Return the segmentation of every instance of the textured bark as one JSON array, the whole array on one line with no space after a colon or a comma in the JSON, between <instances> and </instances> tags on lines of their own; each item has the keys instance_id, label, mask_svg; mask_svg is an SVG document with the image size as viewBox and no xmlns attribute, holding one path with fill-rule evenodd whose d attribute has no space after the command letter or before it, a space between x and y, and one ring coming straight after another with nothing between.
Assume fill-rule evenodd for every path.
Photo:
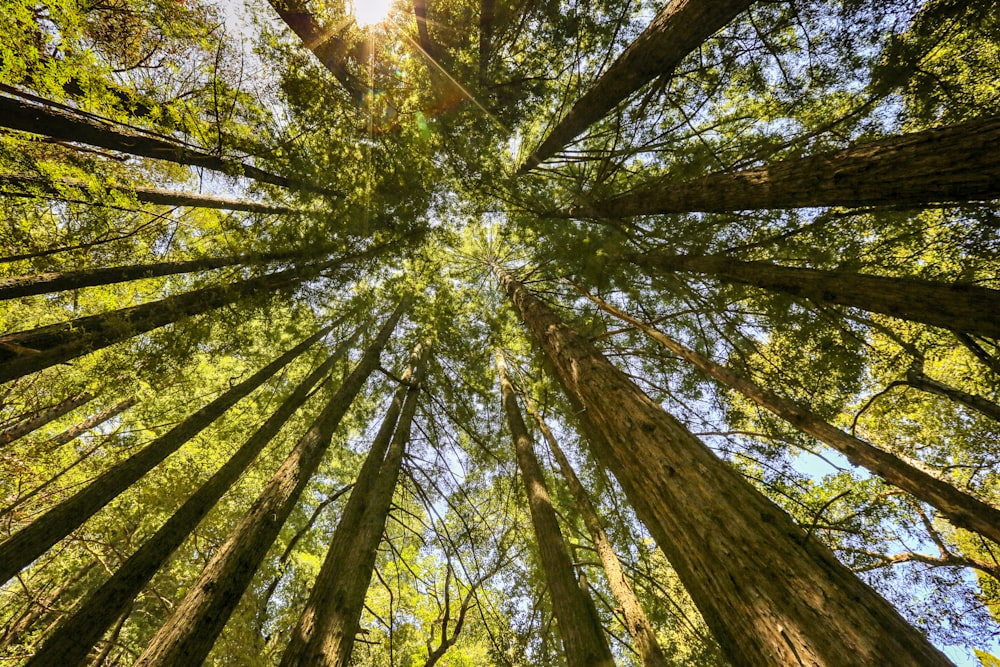
<instances>
[{"instance_id":1,"label":"textured bark","mask_svg":"<svg viewBox=\"0 0 1000 667\"><path fill-rule=\"evenodd\" d=\"M355 102L360 104L363 100L368 88L350 66L351 45L332 30L321 27L317 20L309 10L307 0L268 0L274 10L324 66L344 88Z\"/></svg>"},{"instance_id":2,"label":"textured bark","mask_svg":"<svg viewBox=\"0 0 1000 667\"><path fill-rule=\"evenodd\" d=\"M62 432L51 439L47 444L51 447L57 447L67 443L75 439L84 433L96 427L117 416L135 405L138 401L134 398L128 398L107 409L103 410Z\"/></svg>"},{"instance_id":3,"label":"textured bark","mask_svg":"<svg viewBox=\"0 0 1000 667\"><path fill-rule=\"evenodd\" d=\"M214 555L197 580L137 661L135 667L163 666L188 667L203 662L252 579L260 564L320 463L339 424L370 375L378 366L381 353L401 316L410 306L413 298L407 297L400 304L373 340L356 366L309 429L299 440L230 536Z\"/></svg>"},{"instance_id":4,"label":"textured bark","mask_svg":"<svg viewBox=\"0 0 1000 667\"><path fill-rule=\"evenodd\" d=\"M844 305L953 330L1000 338L1000 291L967 284L953 284L913 279L861 274L845 271L787 267L760 261L743 261L722 256L683 256L651 253L622 255L622 258L649 269L660 271L687 271L706 274L723 280L751 285L821 302Z\"/></svg>"},{"instance_id":5,"label":"textured bark","mask_svg":"<svg viewBox=\"0 0 1000 667\"><path fill-rule=\"evenodd\" d=\"M569 667L613 667L614 663L592 600L577 578L572 560L559 526L555 510L552 505L531 437L523 420L502 354L498 352L496 356L503 406L513 441L516 459L526 491L529 509L543 571Z\"/></svg>"},{"instance_id":6,"label":"textured bark","mask_svg":"<svg viewBox=\"0 0 1000 667\"><path fill-rule=\"evenodd\" d=\"M655 633L629 581L597 514L595 507L560 446L530 398L526 398L527 409L539 427L567 483L577 508L591 537L609 582L609 587L619 607L626 629L631 637L645 667L667 667L668 663L656 638Z\"/></svg>"},{"instance_id":7,"label":"textured bark","mask_svg":"<svg viewBox=\"0 0 1000 667\"><path fill-rule=\"evenodd\" d=\"M706 40L753 4L753 0L670 0L637 39L627 47L612 65L574 105L570 111L553 129L520 169L521 173L527 172L554 154L634 92L657 77L670 76L679 63Z\"/></svg>"},{"instance_id":8,"label":"textured bark","mask_svg":"<svg viewBox=\"0 0 1000 667\"><path fill-rule=\"evenodd\" d=\"M241 299L295 285L340 262L336 260L322 264L298 267L226 285L204 288L168 297L158 301L11 334L0 337L0 382L4 382L72 359L188 317L204 313Z\"/></svg>"},{"instance_id":9,"label":"textured bark","mask_svg":"<svg viewBox=\"0 0 1000 667\"><path fill-rule=\"evenodd\" d=\"M723 384L737 391L758 405L770 411L802 431L816 438L842 454L854 465L859 466L935 508L954 525L980 534L1000 544L1000 510L984 502L904 460L831 425L812 412L760 386L748 379L682 345L656 329L598 298L587 294L589 298L603 310L635 326L672 352Z\"/></svg>"},{"instance_id":10,"label":"textured bark","mask_svg":"<svg viewBox=\"0 0 1000 667\"><path fill-rule=\"evenodd\" d=\"M23 437L94 399L94 395L89 392L81 392L33 414L0 432L0 448L9 444Z\"/></svg>"},{"instance_id":11,"label":"textured bark","mask_svg":"<svg viewBox=\"0 0 1000 667\"><path fill-rule=\"evenodd\" d=\"M216 472L132 555L127 559L108 581L90 595L75 611L72 616L61 623L26 665L36 667L57 664L77 664L85 658L89 649L97 643L116 617L127 610L135 597L198 525L204 517L237 480L281 429L284 424L308 399L311 390L347 353L362 332L361 327L339 345L335 351L297 386L283 403L223 466Z\"/></svg>"},{"instance_id":12,"label":"textured bark","mask_svg":"<svg viewBox=\"0 0 1000 667\"><path fill-rule=\"evenodd\" d=\"M337 197L340 193L267 172L256 167L196 150L169 139L118 129L80 114L75 114L49 106L41 106L13 98L0 96L0 126L50 137L62 141L75 142L139 156L163 160L194 167L199 167L231 175L241 175L254 180L294 190L306 191Z\"/></svg>"},{"instance_id":13,"label":"textured bark","mask_svg":"<svg viewBox=\"0 0 1000 667\"><path fill-rule=\"evenodd\" d=\"M192 207L238 211L265 214L281 214L296 213L295 209L250 201L150 187L134 186L120 191L134 195L139 202L176 207ZM89 183L74 179L60 179L53 182L41 177L18 174L0 175L0 185L21 189L12 191L7 189L0 194L9 197L37 197L42 196L63 201L93 205L101 205L88 197ZM66 190L79 190L79 196L71 196Z\"/></svg>"},{"instance_id":14,"label":"textured bark","mask_svg":"<svg viewBox=\"0 0 1000 667\"><path fill-rule=\"evenodd\" d=\"M957 389L923 374L922 364L916 364L907 371L904 383L909 386L919 390L941 396L975 411L996 421L1000 421L1000 406L984 397ZM998 532L1000 532L1000 521L997 525ZM1000 542L995 536L994 541Z\"/></svg>"},{"instance_id":15,"label":"textured bark","mask_svg":"<svg viewBox=\"0 0 1000 667\"><path fill-rule=\"evenodd\" d=\"M329 329L324 329L308 338L283 354L249 378L234 386L134 455L107 470L82 490L60 503L0 544L0 582L5 582L37 558L57 542L79 527L108 503L223 414L227 410L258 387L320 339Z\"/></svg>"},{"instance_id":16,"label":"textured bark","mask_svg":"<svg viewBox=\"0 0 1000 667\"><path fill-rule=\"evenodd\" d=\"M729 659L739 665L821 665L830 667L855 664L902 665L947 665L951 663L900 616L896 610L843 566L827 548L808 536L789 516L759 492L613 366L599 351L510 276L496 266L497 277L576 408L599 462L616 476L636 512L668 558Z\"/></svg>"},{"instance_id":17,"label":"textured bark","mask_svg":"<svg viewBox=\"0 0 1000 667\"><path fill-rule=\"evenodd\" d=\"M346 667L350 662L354 639L358 631L366 594L372 577L378 548L384 529L410 432L430 348L429 342L415 347L401 386L393 399L356 482L307 601L280 662L281 667Z\"/></svg>"},{"instance_id":18,"label":"textured bark","mask_svg":"<svg viewBox=\"0 0 1000 667\"><path fill-rule=\"evenodd\" d=\"M912 207L930 204L988 201L1000 197L1000 155L994 148L1000 140L1000 117L985 117L949 126L886 138L835 152L784 161L735 173L719 173L621 195L590 206L576 207L554 215L558 217L578 217L613 219L639 215L834 206L889 206Z\"/></svg>"}]
</instances>

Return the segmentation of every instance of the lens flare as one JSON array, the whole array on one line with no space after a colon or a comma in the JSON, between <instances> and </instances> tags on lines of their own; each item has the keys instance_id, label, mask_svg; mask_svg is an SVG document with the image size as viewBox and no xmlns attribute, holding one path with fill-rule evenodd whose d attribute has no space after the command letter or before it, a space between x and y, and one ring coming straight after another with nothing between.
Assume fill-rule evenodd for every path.
<instances>
[{"instance_id":1,"label":"lens flare","mask_svg":"<svg viewBox=\"0 0 1000 667\"><path fill-rule=\"evenodd\" d=\"M383 22L388 16L393 0L354 0L353 5L353 12L357 25L363 28Z\"/></svg>"}]
</instances>

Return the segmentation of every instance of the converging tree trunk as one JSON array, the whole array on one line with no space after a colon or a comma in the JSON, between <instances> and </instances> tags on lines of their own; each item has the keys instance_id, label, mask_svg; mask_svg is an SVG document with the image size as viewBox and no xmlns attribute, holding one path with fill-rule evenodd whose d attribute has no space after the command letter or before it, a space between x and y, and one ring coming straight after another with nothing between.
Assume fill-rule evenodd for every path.
<instances>
[{"instance_id":1,"label":"converging tree trunk","mask_svg":"<svg viewBox=\"0 0 1000 667\"><path fill-rule=\"evenodd\" d=\"M925 392L937 395L964 406L996 421L1000 421L1000 405L993 402L981 396L960 390L930 377L923 372L923 364L919 360L907 370L903 384ZM998 523L998 531L1000 531L1000 523Z\"/></svg>"},{"instance_id":2,"label":"converging tree trunk","mask_svg":"<svg viewBox=\"0 0 1000 667\"><path fill-rule=\"evenodd\" d=\"M267 172L254 166L202 152L184 145L170 138L151 134L139 134L131 130L119 129L81 114L76 114L50 106L43 106L10 97L0 96L0 127L28 132L64 141L86 144L138 156L164 160L188 166L204 168L230 175L241 175L254 180L293 190L306 191L338 198L340 193Z\"/></svg>"},{"instance_id":3,"label":"converging tree trunk","mask_svg":"<svg viewBox=\"0 0 1000 667\"><path fill-rule=\"evenodd\" d=\"M781 397L746 378L682 345L656 329L595 296L583 293L604 311L633 325L669 350L726 386L737 391L752 401L844 455L854 465L859 466L935 508L954 525L980 534L1000 544L1000 510L964 492L952 485L886 451L880 449L831 425L809 410Z\"/></svg>"},{"instance_id":4,"label":"converging tree trunk","mask_svg":"<svg viewBox=\"0 0 1000 667\"><path fill-rule=\"evenodd\" d=\"M527 172L554 154L637 90L658 77L669 77L680 62L713 34L722 28L753 4L753 0L670 0L638 38L630 44L584 95L579 98L566 116L557 124L520 169L521 174Z\"/></svg>"},{"instance_id":5,"label":"converging tree trunk","mask_svg":"<svg viewBox=\"0 0 1000 667\"><path fill-rule=\"evenodd\" d=\"M302 381L279 407L225 464L215 473L132 555L123 563L110 579L94 592L74 611L73 615L61 623L25 666L38 667L56 664L76 665L83 659L119 615L126 612L135 597L198 525L201 520L243 473L263 449L278 433L286 421L306 402L312 388L331 371L335 364L344 358L362 332L361 326L337 347L331 355Z\"/></svg>"},{"instance_id":6,"label":"converging tree trunk","mask_svg":"<svg viewBox=\"0 0 1000 667\"><path fill-rule=\"evenodd\" d=\"M345 667L349 664L375 562L416 410L420 389L430 351L430 342L423 342L412 351L410 362L360 472L315 582L280 663L281 667Z\"/></svg>"},{"instance_id":7,"label":"converging tree trunk","mask_svg":"<svg viewBox=\"0 0 1000 667\"><path fill-rule=\"evenodd\" d=\"M821 302L848 306L953 330L1000 338L1000 319L994 315L1000 311L1000 291L969 284L953 284L916 279L862 274L839 270L824 270L783 266L761 261L744 261L718 255L688 256L653 253L640 254L636 253L621 256L626 260L655 271L687 271L704 274L727 281L747 284Z\"/></svg>"},{"instance_id":8,"label":"converging tree trunk","mask_svg":"<svg viewBox=\"0 0 1000 667\"><path fill-rule=\"evenodd\" d=\"M289 350L247 379L234 386L134 455L110 468L83 489L57 505L0 544L0 582L5 582L60 540L68 535L125 490L223 414L227 410L268 380L279 370L303 353L331 329L326 327Z\"/></svg>"},{"instance_id":9,"label":"converging tree trunk","mask_svg":"<svg viewBox=\"0 0 1000 667\"><path fill-rule=\"evenodd\" d=\"M619 371L595 347L497 265L495 273L529 332L573 403L599 462L614 473L635 510L669 560L729 659L736 664L768 666L777 664L837 666L851 664L908 665L949 665L949 661L920 633L903 620L897 611L839 562L829 550L798 527L787 514L760 493Z\"/></svg>"},{"instance_id":10,"label":"converging tree trunk","mask_svg":"<svg viewBox=\"0 0 1000 667\"><path fill-rule=\"evenodd\" d=\"M603 527L588 493L583 486L553 434L530 398L525 396L527 410L537 424L553 455L574 499L576 507L593 542L609 582L609 587L619 607L626 629L631 637L645 667L667 667L668 663L645 612L624 572L622 565Z\"/></svg>"},{"instance_id":11,"label":"converging tree trunk","mask_svg":"<svg viewBox=\"0 0 1000 667\"><path fill-rule=\"evenodd\" d=\"M544 575L569 667L613 667L614 663L601 623L589 594L581 587L555 513L534 448L533 442L521 415L503 354L498 351L496 356L503 406L513 441L516 459L526 491L528 505Z\"/></svg>"},{"instance_id":12,"label":"converging tree trunk","mask_svg":"<svg viewBox=\"0 0 1000 667\"><path fill-rule=\"evenodd\" d=\"M132 407L138 402L136 398L131 397L95 414L79 423L74 425L52 438L47 444L51 447L58 447L75 439L84 433L106 422Z\"/></svg>"},{"instance_id":13,"label":"converging tree trunk","mask_svg":"<svg viewBox=\"0 0 1000 667\"><path fill-rule=\"evenodd\" d=\"M97 560L92 560L76 570L73 574L57 585L53 586L50 590L33 594L23 612L6 625L0 639L0 648L20 643L23 635L35 625L48 621L48 617L62 613L56 605L65 603L67 597L73 597L82 582L97 565Z\"/></svg>"},{"instance_id":14,"label":"converging tree trunk","mask_svg":"<svg viewBox=\"0 0 1000 667\"><path fill-rule=\"evenodd\" d=\"M989 201L1000 197L1000 155L994 149L1000 139L1000 117L988 116L948 126L890 137L834 152L783 161L739 172L711 174L690 180L639 189L590 205L581 206L550 214L556 217L614 219L640 215L835 206L887 206L916 207L929 204Z\"/></svg>"},{"instance_id":15,"label":"converging tree trunk","mask_svg":"<svg viewBox=\"0 0 1000 667\"><path fill-rule=\"evenodd\" d=\"M372 372L378 368L381 353L400 319L412 302L412 296L406 296L380 330L350 374L272 477L256 500L213 557L166 622L154 636L146 650L135 663L135 667L165 666L184 667L201 664L208 654L303 491L320 464L341 421Z\"/></svg>"},{"instance_id":16,"label":"converging tree trunk","mask_svg":"<svg viewBox=\"0 0 1000 667\"><path fill-rule=\"evenodd\" d=\"M25 418L0 432L0 448L11 443L52 422L94 399L94 395L89 392L82 392L65 399L36 413Z\"/></svg>"}]
</instances>

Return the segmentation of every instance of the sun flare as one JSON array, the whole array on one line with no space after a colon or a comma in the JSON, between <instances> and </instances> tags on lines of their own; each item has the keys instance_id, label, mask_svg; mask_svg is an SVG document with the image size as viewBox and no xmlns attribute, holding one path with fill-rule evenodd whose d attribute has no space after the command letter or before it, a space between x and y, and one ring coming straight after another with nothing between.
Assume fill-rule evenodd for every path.
<instances>
[{"instance_id":1,"label":"sun flare","mask_svg":"<svg viewBox=\"0 0 1000 667\"><path fill-rule=\"evenodd\" d=\"M353 11L356 23L363 28L383 22L388 16L393 0L354 0L353 5Z\"/></svg>"}]
</instances>

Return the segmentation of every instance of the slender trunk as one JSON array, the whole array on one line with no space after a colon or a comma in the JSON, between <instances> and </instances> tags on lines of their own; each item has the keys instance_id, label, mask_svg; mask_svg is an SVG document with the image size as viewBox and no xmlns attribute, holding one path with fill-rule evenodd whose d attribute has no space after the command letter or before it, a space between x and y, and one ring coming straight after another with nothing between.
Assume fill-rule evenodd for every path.
<instances>
[{"instance_id":1,"label":"slender trunk","mask_svg":"<svg viewBox=\"0 0 1000 667\"><path fill-rule=\"evenodd\" d=\"M306 0L268 0L278 15L300 39L305 47L309 49L350 95L356 104L363 102L367 87L356 73L351 70L349 59L351 46L333 30L321 27L315 17L310 11Z\"/></svg>"},{"instance_id":2,"label":"slender trunk","mask_svg":"<svg viewBox=\"0 0 1000 667\"><path fill-rule=\"evenodd\" d=\"M280 662L280 667L346 667L350 661L355 636L359 628L365 598L373 573L377 551L383 533L414 416L430 349L428 342L414 348L410 363L366 459L333 537L322 566Z\"/></svg>"},{"instance_id":3,"label":"slender trunk","mask_svg":"<svg viewBox=\"0 0 1000 667\"><path fill-rule=\"evenodd\" d=\"M75 439L84 433L98 426L115 417L135 405L139 401L133 397L120 402L113 406L96 414L81 422L69 428L52 438L47 444L51 447L57 447L67 443Z\"/></svg>"},{"instance_id":4,"label":"slender trunk","mask_svg":"<svg viewBox=\"0 0 1000 667\"><path fill-rule=\"evenodd\" d=\"M185 667L201 664L208 654L305 487L319 466L339 424L370 375L378 366L381 353L400 318L413 300L408 296L400 304L369 346L357 365L309 429L301 438L223 545L218 550L164 625L160 628L134 667L164 666Z\"/></svg>"},{"instance_id":5,"label":"slender trunk","mask_svg":"<svg viewBox=\"0 0 1000 667\"><path fill-rule=\"evenodd\" d=\"M75 114L49 106L41 106L10 97L0 96L0 126L50 137L58 140L86 144L143 157L160 159L184 165L203 168L231 175L241 175L257 181L295 190L307 191L334 197L340 196L340 193L267 172L251 165L195 150L170 139L118 129L80 114Z\"/></svg>"},{"instance_id":6,"label":"slender trunk","mask_svg":"<svg viewBox=\"0 0 1000 667\"><path fill-rule=\"evenodd\" d=\"M71 617L62 622L26 666L39 667L56 664L78 664L86 655L88 650L97 643L117 615L129 607L136 596L250 465L269 442L274 438L291 415L305 403L313 386L329 373L335 364L344 357L362 332L362 326L341 343L331 355L299 384L282 404L227 462L190 497L100 588L90 595Z\"/></svg>"},{"instance_id":7,"label":"slender trunk","mask_svg":"<svg viewBox=\"0 0 1000 667\"><path fill-rule=\"evenodd\" d=\"M142 450L106 471L86 487L44 514L0 544L0 582L5 582L60 540L82 525L98 511L218 418L227 410L269 379L278 371L304 352L329 331L327 326L283 354L246 380L236 385L202 408L165 434L154 440Z\"/></svg>"},{"instance_id":8,"label":"slender trunk","mask_svg":"<svg viewBox=\"0 0 1000 667\"><path fill-rule=\"evenodd\" d=\"M937 395L976 411L996 421L1000 421L1000 405L980 396L952 387L928 376L923 373L922 364L915 364L906 372L904 384L919 390ZM1000 521L997 525L998 533L1000 533ZM994 541L1000 543L1000 539L993 537Z\"/></svg>"},{"instance_id":9,"label":"slender trunk","mask_svg":"<svg viewBox=\"0 0 1000 667\"><path fill-rule=\"evenodd\" d=\"M994 148L1000 140L1000 117L988 116L944 127L890 137L834 152L783 161L739 172L710 174L699 178L623 194L593 205L574 208L553 215L557 217L583 217L613 219L639 215L697 212L726 212L743 210L838 206L854 207L883 205L909 207L940 203L988 201L1000 197L1000 155Z\"/></svg>"},{"instance_id":10,"label":"slender trunk","mask_svg":"<svg viewBox=\"0 0 1000 667\"><path fill-rule=\"evenodd\" d=\"M601 355L595 347L499 267L493 267L502 285L575 407L599 462L614 473L636 512L668 558L731 662L743 665L948 665L949 661L887 603L837 560L830 550L808 535L782 510L767 499Z\"/></svg>"},{"instance_id":11,"label":"slender trunk","mask_svg":"<svg viewBox=\"0 0 1000 667\"><path fill-rule=\"evenodd\" d=\"M48 592L28 600L28 606L23 613L11 622L0 637L0 649L10 645L20 644L20 636L47 615L54 611L54 605L62 599L64 595L77 586L96 565L97 561L93 560L77 570L65 581Z\"/></svg>"},{"instance_id":12,"label":"slender trunk","mask_svg":"<svg viewBox=\"0 0 1000 667\"><path fill-rule=\"evenodd\" d=\"M94 395L89 392L81 392L40 411L0 432L0 448L9 444L25 436L43 426L55 420L94 399Z\"/></svg>"},{"instance_id":13,"label":"slender trunk","mask_svg":"<svg viewBox=\"0 0 1000 667\"><path fill-rule=\"evenodd\" d=\"M588 493L583 486L551 431L529 397L525 396L527 410L538 426L555 458L561 473L566 480L578 510L591 537L608 579L610 588L623 616L625 627L632 639L645 667L667 667L668 663L656 638L655 633L631 585L625 575L624 570L603 527Z\"/></svg>"},{"instance_id":14,"label":"slender trunk","mask_svg":"<svg viewBox=\"0 0 1000 667\"><path fill-rule=\"evenodd\" d=\"M298 267L230 284L204 288L172 296L153 302L26 331L0 336L0 383L61 363L188 317L204 313L251 296L295 285L338 262L334 261L318 265Z\"/></svg>"},{"instance_id":15,"label":"slender trunk","mask_svg":"<svg viewBox=\"0 0 1000 667\"><path fill-rule=\"evenodd\" d=\"M604 311L638 328L669 350L705 373L844 455L854 465L859 466L935 508L954 525L980 534L1000 544L1000 510L964 492L950 484L886 451L880 449L831 425L812 412L758 385L750 380L680 344L654 328L595 296L584 294Z\"/></svg>"},{"instance_id":16,"label":"slender trunk","mask_svg":"<svg viewBox=\"0 0 1000 667\"><path fill-rule=\"evenodd\" d=\"M1000 291L967 284L953 284L915 279L861 274L845 271L788 267L760 261L744 261L716 255L686 256L651 253L622 255L622 258L648 269L660 271L689 271L709 275L723 280L751 285L821 302L844 305L953 330L1000 338L1000 319L994 315L1000 311Z\"/></svg>"},{"instance_id":17,"label":"slender trunk","mask_svg":"<svg viewBox=\"0 0 1000 667\"><path fill-rule=\"evenodd\" d=\"M120 189L124 194L133 194L139 202L165 206L206 208L266 214L283 214L296 213L295 209L256 202L159 188L138 186ZM0 175L0 185L21 189L13 191L5 191L0 194L9 197L28 197L33 198L42 196L62 201L92 205L101 205L101 202L92 200L87 193L89 186L87 182L75 179L60 179L53 181L28 174ZM64 190L79 190L79 196L70 196Z\"/></svg>"},{"instance_id":18,"label":"slender trunk","mask_svg":"<svg viewBox=\"0 0 1000 667\"><path fill-rule=\"evenodd\" d=\"M503 405L513 440L517 463L525 486L530 514L544 574L569 667L613 667L614 663L604 635L603 628L589 594L579 583L548 492L531 437L523 420L503 355L498 351L496 355Z\"/></svg>"},{"instance_id":19,"label":"slender trunk","mask_svg":"<svg viewBox=\"0 0 1000 667\"><path fill-rule=\"evenodd\" d=\"M956 336L976 358L996 375L1000 377L1000 361L988 352L970 335L960 332L954 332Z\"/></svg>"},{"instance_id":20,"label":"slender trunk","mask_svg":"<svg viewBox=\"0 0 1000 667\"><path fill-rule=\"evenodd\" d=\"M521 174L527 172L554 154L594 123L600 120L622 101L646 84L661 76L669 77L680 62L706 40L753 4L753 0L670 0L634 42L627 47L611 66L575 104L570 111L553 129L520 169Z\"/></svg>"}]
</instances>

